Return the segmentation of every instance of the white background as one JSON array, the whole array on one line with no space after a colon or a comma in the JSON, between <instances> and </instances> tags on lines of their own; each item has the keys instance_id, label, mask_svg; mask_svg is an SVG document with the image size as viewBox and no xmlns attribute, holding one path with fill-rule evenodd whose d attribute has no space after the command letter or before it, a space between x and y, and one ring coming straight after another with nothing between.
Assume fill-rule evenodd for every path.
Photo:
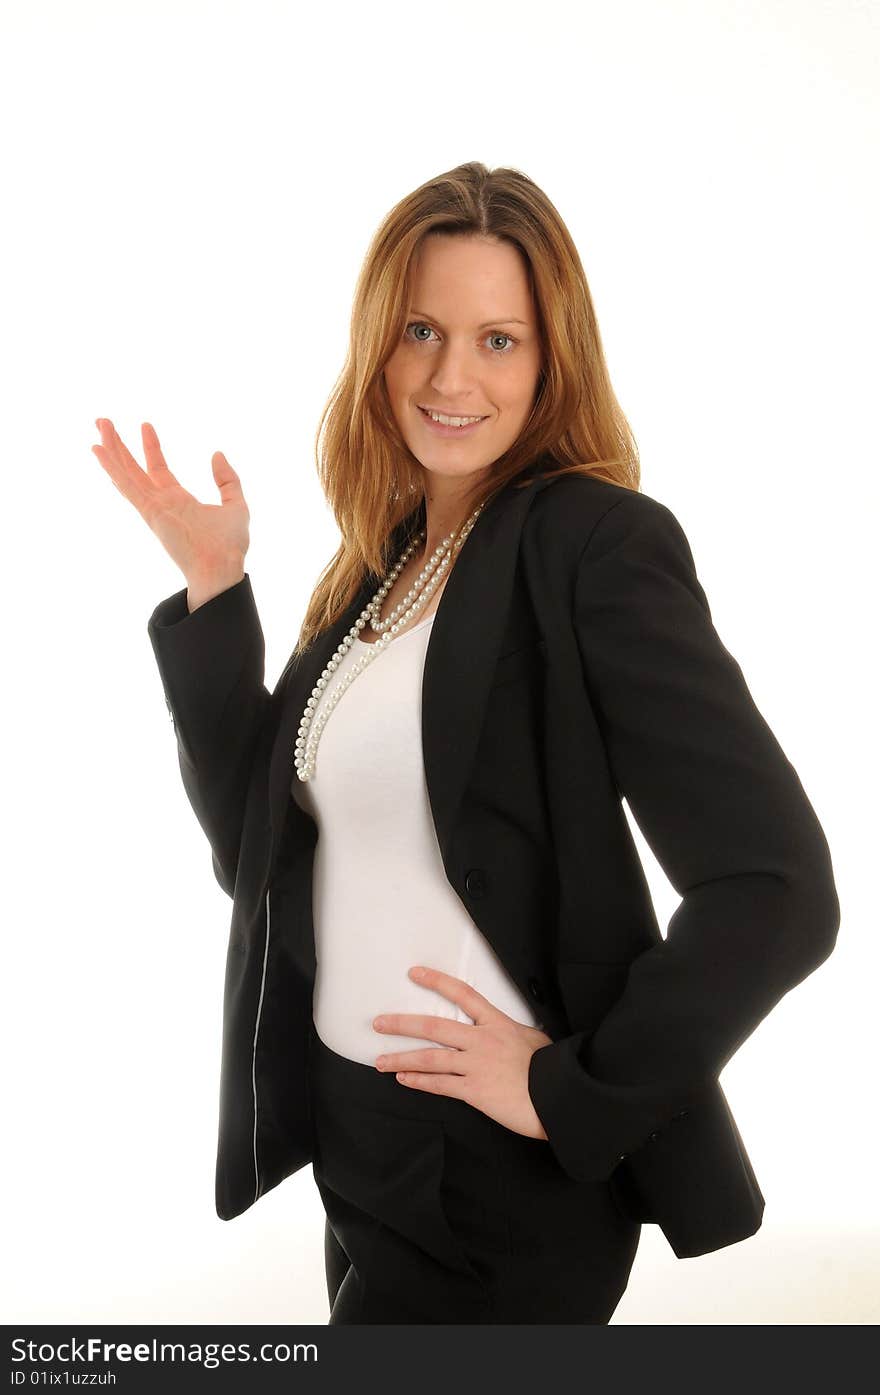
<instances>
[{"instance_id":1,"label":"white background","mask_svg":"<svg viewBox=\"0 0 880 1395\"><path fill-rule=\"evenodd\" d=\"M264 0L4 1L0 19L2 420L5 588L3 981L5 1322L327 1322L320 1199L307 1166L230 1224L216 1219L213 1196L223 971L230 903L213 878L209 849L180 785L173 734L145 626L156 603L186 583L91 452L95 416L109 416L141 460L140 422L153 422L177 476L203 500L217 502L209 458L221 448L240 474L252 516L249 570L266 637L270 689L291 651L311 588L338 541L313 465L317 419L344 357L353 285L370 236L391 205L426 179L469 158L522 169L544 188L570 227L587 269L615 389L641 448L643 490L672 507L688 535L717 628L813 802L831 847L843 915L837 951L756 1030L722 1075L768 1205L757 1236L707 1256L679 1262L657 1228L648 1225L615 1323L872 1323L880 1316L880 1206L876 1179L877 815L875 548L877 532L877 7L848 0L668 0L664 3L393 3L324 9ZM641 840L663 929L678 899Z\"/></svg>"}]
</instances>

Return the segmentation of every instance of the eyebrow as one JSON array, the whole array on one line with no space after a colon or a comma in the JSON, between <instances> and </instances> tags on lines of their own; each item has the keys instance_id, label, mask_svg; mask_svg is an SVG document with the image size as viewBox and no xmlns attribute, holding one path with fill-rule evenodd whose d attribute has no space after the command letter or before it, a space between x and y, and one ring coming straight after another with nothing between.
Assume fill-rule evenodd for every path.
<instances>
[{"instance_id":1,"label":"eyebrow","mask_svg":"<svg viewBox=\"0 0 880 1395\"><path fill-rule=\"evenodd\" d=\"M502 316L484 323L477 327L480 329L485 328L501 323L513 323L526 325L529 322L513 317L504 317ZM410 313L439 325L441 322L434 317L416 309L412 309Z\"/></svg>"}]
</instances>

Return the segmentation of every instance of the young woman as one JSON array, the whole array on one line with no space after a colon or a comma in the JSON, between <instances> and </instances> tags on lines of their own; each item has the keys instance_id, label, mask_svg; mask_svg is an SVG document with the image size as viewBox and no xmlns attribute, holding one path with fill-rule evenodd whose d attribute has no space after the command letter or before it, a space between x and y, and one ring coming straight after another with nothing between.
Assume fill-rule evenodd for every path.
<instances>
[{"instance_id":1,"label":"young woman","mask_svg":"<svg viewBox=\"0 0 880 1395\"><path fill-rule=\"evenodd\" d=\"M230 1219L309 1161L326 1211L326 1269L332 1323L608 1323L627 1283L643 1222L658 1223L678 1256L706 1253L755 1233L765 1201L718 1082L719 1071L776 1002L832 952L840 915L826 839L796 774L753 702L740 669L717 635L683 530L668 507L640 491L637 451L611 387L582 262L555 207L525 174L471 162L427 182L391 210L373 238L355 294L349 358L324 415L318 472L343 540L311 597L296 647L272 694L264 685L264 642L245 565L249 516L238 475L220 452L211 460L221 505L202 505L173 478L151 425L142 426L145 473L105 419L95 455L179 565L188 585L156 607L148 626L175 729L183 785L212 848L215 875L234 902L227 959L216 1209ZM662 936L622 805L624 797L682 901Z\"/></svg>"}]
</instances>

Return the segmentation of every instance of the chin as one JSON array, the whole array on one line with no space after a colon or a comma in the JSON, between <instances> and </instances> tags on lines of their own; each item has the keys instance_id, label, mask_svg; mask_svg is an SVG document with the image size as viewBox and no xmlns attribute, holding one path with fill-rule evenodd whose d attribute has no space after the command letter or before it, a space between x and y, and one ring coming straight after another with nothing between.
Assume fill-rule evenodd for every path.
<instances>
[{"instance_id":1,"label":"chin","mask_svg":"<svg viewBox=\"0 0 880 1395\"><path fill-rule=\"evenodd\" d=\"M431 479L464 480L483 475L489 469L491 461L480 461L471 465L466 462L462 462L455 466L450 466L448 462L436 463L419 460L429 483Z\"/></svg>"}]
</instances>

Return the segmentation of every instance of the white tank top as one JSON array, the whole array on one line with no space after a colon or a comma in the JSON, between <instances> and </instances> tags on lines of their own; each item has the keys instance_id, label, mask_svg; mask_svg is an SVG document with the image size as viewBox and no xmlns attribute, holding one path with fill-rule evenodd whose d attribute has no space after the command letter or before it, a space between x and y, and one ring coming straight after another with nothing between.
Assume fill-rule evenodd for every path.
<instances>
[{"instance_id":1,"label":"white tank top","mask_svg":"<svg viewBox=\"0 0 880 1395\"><path fill-rule=\"evenodd\" d=\"M314 1027L324 1043L343 1057L371 1066L383 1051L419 1050L442 1042L374 1030L371 1019L383 1012L425 1013L471 1024L474 1020L448 998L409 979L409 967L419 964L440 969L472 985L493 1004L518 1021L535 1027L541 1024L448 881L436 837L425 780L421 738L421 682L433 615L394 638L353 681L331 714L318 744L315 773L310 781L292 780L292 797L318 824L313 871L313 913L317 966L313 1000ZM334 672L334 685L371 646L357 638ZM327 699L329 684L314 711L319 713Z\"/></svg>"}]
</instances>

